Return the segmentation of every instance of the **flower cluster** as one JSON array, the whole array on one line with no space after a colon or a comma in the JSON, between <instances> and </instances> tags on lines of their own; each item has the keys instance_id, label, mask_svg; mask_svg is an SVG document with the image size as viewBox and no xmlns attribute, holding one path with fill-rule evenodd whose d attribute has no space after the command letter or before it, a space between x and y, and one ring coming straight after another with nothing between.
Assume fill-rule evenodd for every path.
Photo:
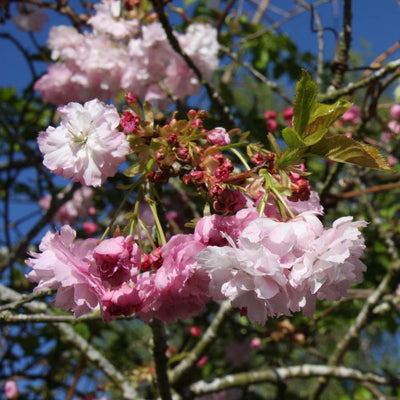
<instances>
[{"instance_id":1,"label":"flower cluster","mask_svg":"<svg viewBox=\"0 0 400 400\"><path fill-rule=\"evenodd\" d=\"M72 199L62 204L54 216L53 220L58 222L62 224L70 224L75 222L79 218L86 220L90 215L95 214L94 204L92 200L93 190L87 187L83 187L83 188L76 190L73 195ZM45 212L50 208L52 199L52 195L47 195L40 199L39 204ZM62 193L57 197L62 198Z\"/></svg>"},{"instance_id":2,"label":"flower cluster","mask_svg":"<svg viewBox=\"0 0 400 400\"><path fill-rule=\"evenodd\" d=\"M33 270L27 277L38 284L36 290L48 287L58 290L54 304L64 310L71 310L78 316L95 308L99 305L104 319L108 320L119 315L130 315L134 313L145 321L155 317L168 323L177 318L188 318L200 312L211 297L215 300L227 299L253 322L264 323L269 316L288 315L292 312L301 310L308 315L313 315L316 299L336 300L345 295L351 284L360 282L365 266L360 260L365 244L358 228L365 226L365 222L351 222L351 216L334 221L333 228L324 228L315 211L306 211L287 221L280 221L267 216L260 217L255 208L245 208L231 216L212 215L200 218L193 234L175 234L160 251L147 254L138 247L132 236L119 236L97 243L96 239L88 239L75 243L75 232L68 226L63 226L60 233L47 233L39 247L40 253L31 253L31 258L26 261Z\"/></svg>"},{"instance_id":3,"label":"flower cluster","mask_svg":"<svg viewBox=\"0 0 400 400\"><path fill-rule=\"evenodd\" d=\"M59 233L48 232L39 245L40 253L30 253L31 257L26 262L33 270L26 276L32 281L38 283L35 291L47 288L57 289L57 295L53 304L63 310L72 310L77 317L100 306L103 318L108 320L119 315L130 315L134 313L146 321L153 317L169 322L177 318L188 318L201 311L209 299L208 290L209 279L207 274L198 270L195 257L206 245L194 240L192 235L175 235L162 249L158 262L148 263L148 255L139 249L132 236L117 236L98 243L96 239L75 240L77 234L69 225L64 225Z\"/></svg>"},{"instance_id":4,"label":"flower cluster","mask_svg":"<svg viewBox=\"0 0 400 400\"><path fill-rule=\"evenodd\" d=\"M87 21L95 31L91 33L79 33L74 27L58 26L51 29L47 43L54 63L49 66L48 72L35 83L35 89L40 91L44 100L57 105L64 104L70 101L84 102L94 98L105 101L116 96L121 89L133 91L138 97L161 104L167 103L169 94L183 99L198 92L200 88L199 80L180 55L173 50L160 23L141 15L140 6L125 7L121 15L121 0L104 0L95 6L96 14ZM195 23L190 25L185 33L174 32L182 49L193 61L206 79L209 79L212 73L218 66L218 52L217 31L208 24Z\"/></svg>"},{"instance_id":5,"label":"flower cluster","mask_svg":"<svg viewBox=\"0 0 400 400\"><path fill-rule=\"evenodd\" d=\"M360 230L366 222L352 222L352 217L339 218L330 228L324 227L319 218L323 211L317 193L312 190L308 178L309 173L298 155L299 151L273 152L256 143L248 142L237 128L227 132L223 127L205 128L206 111L189 110L185 119L177 119L177 112L167 121L157 125L150 104L145 101L142 111L136 96L127 91L125 98L127 102L120 117L115 107L104 104L97 99L84 104L72 103L58 109L62 121L57 128L50 127L39 135L38 144L44 156L44 164L55 173L91 186L100 186L108 176L112 176L130 152L129 165L123 174L133 182L123 187L137 190L133 200L134 204L110 238L76 240L76 232L67 224L57 233L48 232L39 246L39 252L32 252L26 262L32 269L27 278L39 285L34 289L49 288L57 290L54 304L64 310L71 310L77 316L99 308L104 319L109 320L121 315L135 315L146 321L155 318L167 322L194 316L205 308L207 301L226 299L252 322L264 324L269 317L287 315L300 311L310 316L314 313L317 299L332 301L345 296L350 286L361 281L365 266L360 260L365 246ZM164 200L176 185L191 202L190 196L197 196L205 211L203 216L195 218L197 211L193 213L191 224L193 231L185 234L171 206ZM284 117L288 124L295 110L286 109ZM158 36L152 35L154 42L163 41L161 29ZM245 146L247 157L236 150ZM147 25L143 29L155 29L156 25ZM269 120L275 119L277 114L269 114ZM107 29L100 24L95 30ZM112 232L113 221L106 232ZM124 35L125 30L120 27L119 34ZM342 105L342 114L348 108ZM238 160L245 166L241 170ZM342 115L336 112L336 120Z\"/></svg>"}]
</instances>

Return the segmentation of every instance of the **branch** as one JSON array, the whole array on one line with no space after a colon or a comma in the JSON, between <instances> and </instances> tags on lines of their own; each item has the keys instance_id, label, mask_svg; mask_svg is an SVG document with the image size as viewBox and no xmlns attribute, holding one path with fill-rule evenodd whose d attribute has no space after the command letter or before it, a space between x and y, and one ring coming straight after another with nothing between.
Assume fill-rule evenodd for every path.
<instances>
[{"instance_id":1,"label":"branch","mask_svg":"<svg viewBox=\"0 0 400 400\"><path fill-rule=\"evenodd\" d=\"M213 320L200 340L189 354L170 372L169 377L170 381L173 385L177 385L196 364L197 362L204 354L218 336L220 330L225 320L231 314L232 309L229 301L224 301L221 305Z\"/></svg>"},{"instance_id":2,"label":"branch","mask_svg":"<svg viewBox=\"0 0 400 400\"><path fill-rule=\"evenodd\" d=\"M375 291L370 295L357 317L355 322L349 329L342 340L335 346L335 350L328 361L329 366L336 366L340 364L354 339L357 339L362 329L366 326L373 314L374 309L390 286L397 277L399 266L398 267L390 269ZM328 379L324 378L319 381L312 391L310 397L312 399L317 399L328 384Z\"/></svg>"},{"instance_id":3,"label":"branch","mask_svg":"<svg viewBox=\"0 0 400 400\"><path fill-rule=\"evenodd\" d=\"M350 379L363 382L368 382L380 385L400 387L400 376L396 377L387 377L373 373L367 372L363 372L357 369L343 367L306 364L300 366L294 366L278 368L272 368L260 371L251 371L243 373L228 375L222 378L217 378L209 383L202 381L196 382L190 386L191 391L196 395L201 395L210 393L237 386L245 386L252 384L268 382L276 384L279 384L288 379L320 377L325 377L341 379Z\"/></svg>"},{"instance_id":4,"label":"branch","mask_svg":"<svg viewBox=\"0 0 400 400\"><path fill-rule=\"evenodd\" d=\"M84 339L70 326L65 323L55 323L54 325L59 332L61 337L61 340L72 345L85 355L87 359L101 370L107 376L111 379L118 388L122 391L124 400L138 400L139 398L137 392L131 385L126 377L122 374L97 350ZM17 292L1 284L0 285L0 301L16 302L21 301L23 296ZM32 313L43 313L53 316L46 303L35 301L30 303L25 303L24 307Z\"/></svg>"},{"instance_id":5,"label":"branch","mask_svg":"<svg viewBox=\"0 0 400 400\"><path fill-rule=\"evenodd\" d=\"M318 101L323 102L328 102L337 100L339 98L353 93L360 88L365 87L387 75L395 70L400 67L400 59L398 59L389 63L384 67L379 69L373 74L354 83L350 83L346 86L340 89L334 90L330 89L327 94L319 96Z\"/></svg>"},{"instance_id":6,"label":"branch","mask_svg":"<svg viewBox=\"0 0 400 400\"><path fill-rule=\"evenodd\" d=\"M52 196L51 204L49 208L43 216L32 228L26 235L23 239L18 242L11 250L9 253L4 256L3 260L0 261L0 272L4 270L7 266L25 254L27 248L33 239L51 220L63 203L71 199L74 193L81 185L77 183L74 183L69 190L64 195L61 199Z\"/></svg>"},{"instance_id":7,"label":"branch","mask_svg":"<svg viewBox=\"0 0 400 400\"><path fill-rule=\"evenodd\" d=\"M167 359L166 355L167 347L166 335L163 323L160 320L154 319L149 324L152 329L154 346L153 352L153 356L155 364L157 380L157 384L162 400L172 400L170 386L167 371Z\"/></svg>"},{"instance_id":8,"label":"branch","mask_svg":"<svg viewBox=\"0 0 400 400\"><path fill-rule=\"evenodd\" d=\"M331 85L336 88L341 87L344 79L344 74L347 70L348 66L348 62L351 40L352 24L351 26L352 21L351 0L344 0L344 10L343 29L341 35L341 41L339 45L338 51L332 66L334 71L334 76Z\"/></svg>"},{"instance_id":9,"label":"branch","mask_svg":"<svg viewBox=\"0 0 400 400\"><path fill-rule=\"evenodd\" d=\"M279 95L284 101L290 105L293 105L293 101L283 93L277 83L267 79L266 77L254 68L253 69L252 65L245 61L240 59L237 54L233 52L227 47L220 45L221 51L228 55L231 59L240 64L244 67L256 78L266 85L270 89Z\"/></svg>"},{"instance_id":10,"label":"branch","mask_svg":"<svg viewBox=\"0 0 400 400\"><path fill-rule=\"evenodd\" d=\"M229 123L233 126L235 126L234 118L231 114L229 109L224 103L222 99L217 92L215 88L213 88L209 82L205 80L198 68L189 56L184 52L179 43L176 37L173 32L173 30L164 11L164 6L162 0L150 0L156 12L165 32L172 47L185 61L195 74L201 83L205 88L210 99L216 106L220 111L222 116L226 117Z\"/></svg>"}]
</instances>

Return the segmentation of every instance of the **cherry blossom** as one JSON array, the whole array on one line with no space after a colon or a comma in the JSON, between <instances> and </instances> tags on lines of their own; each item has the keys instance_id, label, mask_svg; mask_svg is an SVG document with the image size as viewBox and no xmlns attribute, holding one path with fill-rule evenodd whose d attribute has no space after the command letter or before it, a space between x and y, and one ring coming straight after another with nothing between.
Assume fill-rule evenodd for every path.
<instances>
[{"instance_id":1,"label":"cherry blossom","mask_svg":"<svg viewBox=\"0 0 400 400\"><path fill-rule=\"evenodd\" d=\"M137 275L141 262L141 254L139 249L132 236L123 237L123 236L116 237L104 240L94 248L93 255L95 262L91 268L91 272L92 274L101 278L105 287L110 287L115 288L120 286L125 282L129 282Z\"/></svg>"},{"instance_id":2,"label":"cherry blossom","mask_svg":"<svg viewBox=\"0 0 400 400\"><path fill-rule=\"evenodd\" d=\"M40 253L30 252L31 257L25 261L27 265L33 269L27 276L28 280L38 283L33 292L39 291L46 288L57 289L57 294L53 304L64 311L71 310L78 317L96 308L98 304L98 294L102 289L102 284L99 278L94 277L89 274L89 268L92 261L93 251L96 245L96 239L89 239L75 242L76 233L69 225L64 225L60 232L53 233L49 231L46 233L39 246Z\"/></svg>"},{"instance_id":3,"label":"cherry blossom","mask_svg":"<svg viewBox=\"0 0 400 400\"><path fill-rule=\"evenodd\" d=\"M53 220L60 222L62 224L70 224L74 222L79 218L84 219L95 212L91 198L93 194L93 189L86 187L82 187L74 192L72 199L68 201L61 205L54 217ZM43 210L48 210L50 206L52 200L51 195L46 195L39 201L39 205L41 206ZM62 198L62 193L57 197Z\"/></svg>"},{"instance_id":4,"label":"cherry blossom","mask_svg":"<svg viewBox=\"0 0 400 400\"><path fill-rule=\"evenodd\" d=\"M5 382L4 389L6 399L14 399L18 398L19 394L18 386L15 380L8 380Z\"/></svg>"},{"instance_id":5,"label":"cherry blossom","mask_svg":"<svg viewBox=\"0 0 400 400\"><path fill-rule=\"evenodd\" d=\"M106 178L115 175L120 164L124 162L126 154L131 150L124 134L117 130L120 120L119 115L114 106L106 105L95 98L83 105L76 103L70 103L63 107L58 108L58 112L61 117L61 123L57 128L48 127L46 131L40 133L38 140L39 147L44 156L43 164L54 173L89 186L100 186Z\"/></svg>"},{"instance_id":6,"label":"cherry blossom","mask_svg":"<svg viewBox=\"0 0 400 400\"><path fill-rule=\"evenodd\" d=\"M155 273L147 272L138 275L137 288L143 301L142 306L138 313L140 317L146 321L153 317L166 322L171 322L177 318L185 319L195 315L199 312L204 309L206 303L209 299L208 289L209 279L207 274L198 270L195 256L206 246L194 240L193 235L178 234L172 237L170 241L163 247L161 252L163 260L162 266Z\"/></svg>"},{"instance_id":7,"label":"cherry blossom","mask_svg":"<svg viewBox=\"0 0 400 400\"><path fill-rule=\"evenodd\" d=\"M41 31L44 24L48 22L48 18L45 13L44 9L41 8L33 4L23 3L19 3L17 7L19 14L15 15L12 20L18 28L24 31L31 32L37 32Z\"/></svg>"},{"instance_id":8,"label":"cherry blossom","mask_svg":"<svg viewBox=\"0 0 400 400\"><path fill-rule=\"evenodd\" d=\"M110 34L115 40L120 40L137 35L139 33L140 27L139 20L135 18L129 19L121 18L122 13L121 10L121 0L102 0L102 2L94 6L97 12L88 20L88 24L92 26L95 32L106 33Z\"/></svg>"},{"instance_id":9,"label":"cherry blossom","mask_svg":"<svg viewBox=\"0 0 400 400\"><path fill-rule=\"evenodd\" d=\"M364 247L364 242L359 228L364 227L366 222L353 222L351 217L342 218L334 222L332 228L325 228L313 212L305 212L286 222L264 217L255 219L241 232L236 241L225 234L230 245L216 246L208 246L197 255L198 268L210 275L210 292L214 300L229 299L233 306L245 312L251 322L265 323L269 316L289 315L294 311L302 310L306 314L312 316L316 299L336 300L346 295L351 284L360 282L366 267L360 260Z\"/></svg>"}]
</instances>

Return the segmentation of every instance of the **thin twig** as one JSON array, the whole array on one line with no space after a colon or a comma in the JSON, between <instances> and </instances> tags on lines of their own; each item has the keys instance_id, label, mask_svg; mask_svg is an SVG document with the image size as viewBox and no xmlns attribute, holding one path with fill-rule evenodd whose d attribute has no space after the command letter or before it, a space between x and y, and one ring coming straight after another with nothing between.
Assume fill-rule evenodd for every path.
<instances>
[{"instance_id":1,"label":"thin twig","mask_svg":"<svg viewBox=\"0 0 400 400\"><path fill-rule=\"evenodd\" d=\"M197 362L205 353L218 336L218 334L225 320L231 313L232 309L229 301L226 301L221 304L220 308L209 326L202 337L193 349L169 374L171 384L174 385L178 384L195 365Z\"/></svg>"},{"instance_id":2,"label":"thin twig","mask_svg":"<svg viewBox=\"0 0 400 400\"><path fill-rule=\"evenodd\" d=\"M114 383L122 392L122 398L125 400L139 400L140 398L135 390L131 385L128 379L97 350L73 329L70 325L63 323L55 323L54 325L59 332L62 340L78 349L81 353L85 354L86 359L92 363L114 382ZM22 297L19 293L1 284L0 285L0 301L14 302L21 301ZM36 301L26 303L22 306L31 313L45 313L50 315L54 315L49 309L47 303Z\"/></svg>"},{"instance_id":3,"label":"thin twig","mask_svg":"<svg viewBox=\"0 0 400 400\"><path fill-rule=\"evenodd\" d=\"M293 105L293 101L287 96L283 93L277 83L267 79L265 76L252 67L249 63L244 60L240 59L236 53L231 51L230 49L224 46L220 45L220 50L227 54L231 59L240 64L244 67L255 77L263 83L270 89L279 95L284 101L290 105Z\"/></svg>"},{"instance_id":4,"label":"thin twig","mask_svg":"<svg viewBox=\"0 0 400 400\"><path fill-rule=\"evenodd\" d=\"M230 112L229 108L224 103L222 99L213 86L205 79L200 71L193 61L182 49L176 37L165 13L164 8L163 0L150 0L158 16L160 22L167 36L168 40L172 47L185 61L195 74L201 83L205 88L210 99L214 103L221 114L223 116L227 119L226 123L232 125L229 127L234 127L235 125L234 119Z\"/></svg>"}]
</instances>

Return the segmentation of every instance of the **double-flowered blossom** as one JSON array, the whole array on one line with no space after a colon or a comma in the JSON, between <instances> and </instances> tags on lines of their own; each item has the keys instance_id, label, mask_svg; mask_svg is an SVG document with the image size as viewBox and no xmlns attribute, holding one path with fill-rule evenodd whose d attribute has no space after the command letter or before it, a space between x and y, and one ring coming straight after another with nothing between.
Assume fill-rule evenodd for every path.
<instances>
[{"instance_id":1,"label":"double-flowered blossom","mask_svg":"<svg viewBox=\"0 0 400 400\"><path fill-rule=\"evenodd\" d=\"M60 224L70 224L76 221L78 218L85 219L94 214L95 212L94 204L92 200L93 190L88 187L82 187L74 192L72 199L61 205L52 220L62 223ZM47 211L50 207L52 199L52 195L47 195L39 200L39 204L43 210ZM62 194L56 197L62 198Z\"/></svg>"},{"instance_id":2,"label":"double-flowered blossom","mask_svg":"<svg viewBox=\"0 0 400 400\"><path fill-rule=\"evenodd\" d=\"M162 249L161 253L163 261L162 266L154 273L146 272L138 276L138 289L143 299L143 305L139 313L144 320L148 320L153 317L167 322L171 322L177 318L185 319L193 316L203 310L209 298L208 290L209 278L206 273L197 269L196 255L205 248L205 245L195 240L193 235L178 234L173 237Z\"/></svg>"},{"instance_id":3,"label":"double-flowered blossom","mask_svg":"<svg viewBox=\"0 0 400 400\"><path fill-rule=\"evenodd\" d=\"M161 24L156 21L148 23L137 18L136 12L125 10L121 14L121 0L104 0L95 6L96 12L87 22L93 27L94 32L79 33L75 28L66 26L55 26L50 31L47 45L51 51L51 57L55 64L50 65L47 73L36 82L34 88L40 91L44 100L58 105L73 101L84 102L94 98L106 101L116 96L121 89L132 91L140 98L163 105L169 101L167 97L171 94L182 100L198 92L201 86L199 79L181 56L174 51ZM218 45L216 29L207 24L194 23L183 33L174 32L184 52L189 56L205 78L210 80L212 72L218 67Z\"/></svg>"},{"instance_id":4,"label":"double-flowered blossom","mask_svg":"<svg viewBox=\"0 0 400 400\"><path fill-rule=\"evenodd\" d=\"M88 24L92 26L95 32L106 33L110 34L115 40L120 40L134 36L138 34L140 30L140 25L139 20L135 18L129 19L122 18L123 12L121 9L121 0L102 0L102 2L95 5L96 14L89 19Z\"/></svg>"},{"instance_id":5,"label":"double-flowered blossom","mask_svg":"<svg viewBox=\"0 0 400 400\"><path fill-rule=\"evenodd\" d=\"M76 233L69 225L64 225L59 233L47 232L39 246L40 253L30 252L31 258L26 260L27 265L33 269L27 276L28 280L38 283L34 291L38 291L46 288L57 289L57 294L54 302L55 306L65 311L70 310L78 317L96 308L98 304L98 292L102 287L101 280L89 274L89 270L92 259L93 251L96 245L96 239L89 239L75 242Z\"/></svg>"},{"instance_id":6,"label":"double-flowered blossom","mask_svg":"<svg viewBox=\"0 0 400 400\"><path fill-rule=\"evenodd\" d=\"M115 288L119 287L125 282L131 282L132 279L135 280L141 264L141 254L139 249L132 236L123 237L123 235L102 241L94 250L93 255L95 262L91 270L92 274L100 278L105 286Z\"/></svg>"},{"instance_id":7,"label":"double-flowered blossom","mask_svg":"<svg viewBox=\"0 0 400 400\"><path fill-rule=\"evenodd\" d=\"M54 173L89 186L100 186L106 178L115 175L119 165L123 163L127 154L131 149L124 133L117 129L120 122L120 117L115 107L111 105L106 105L95 98L83 105L76 103L70 103L63 107L58 108L58 112L61 117L61 124L57 127L48 127L46 131L41 132L38 138L38 144L41 151L44 155L44 165Z\"/></svg>"},{"instance_id":8,"label":"double-flowered blossom","mask_svg":"<svg viewBox=\"0 0 400 400\"><path fill-rule=\"evenodd\" d=\"M245 227L236 240L229 239L231 245L209 246L197 255L200 270L207 272L210 277L210 291L213 298L219 300L225 298L230 299L233 306L246 311L250 321L264 323L269 316L290 315L292 311L302 310L306 315L313 315L316 299L336 300L344 296L351 284L360 282L365 266L360 260L364 247L364 242L359 228L365 226L366 222L352 222L350 216L335 221L332 228L325 228L314 212L305 212L288 221L280 221L266 217L256 218Z\"/></svg>"}]
</instances>

